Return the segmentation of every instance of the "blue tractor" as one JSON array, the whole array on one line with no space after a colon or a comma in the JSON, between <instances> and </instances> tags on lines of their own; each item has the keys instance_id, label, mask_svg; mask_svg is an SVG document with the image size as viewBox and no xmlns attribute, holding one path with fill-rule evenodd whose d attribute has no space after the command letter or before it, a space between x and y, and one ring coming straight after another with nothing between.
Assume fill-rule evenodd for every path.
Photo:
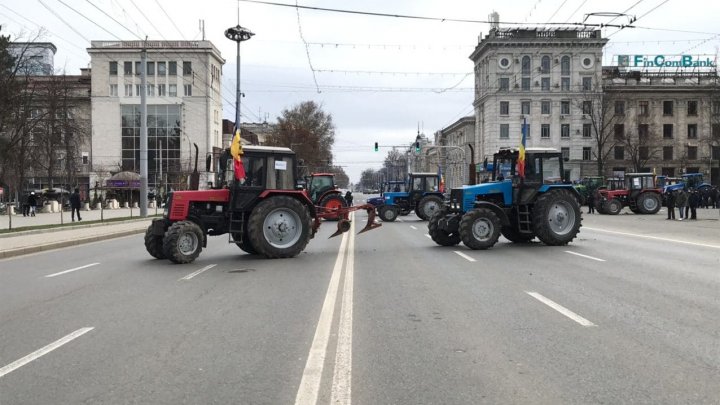
<instances>
[{"instance_id":1,"label":"blue tractor","mask_svg":"<svg viewBox=\"0 0 720 405\"><path fill-rule=\"evenodd\" d=\"M561 152L545 148L528 148L525 153L525 175L522 179L516 171L519 151L511 149L501 149L494 157L492 178L491 182L451 189L449 202L440 209L430 220L428 226L430 236L438 245L453 246L461 242L471 249L487 249L495 245L501 234L507 239L515 243L529 242L536 237L548 245L565 245L575 238L581 226L581 213L578 193L571 184L563 182L563 160Z\"/></svg>"},{"instance_id":2,"label":"blue tractor","mask_svg":"<svg viewBox=\"0 0 720 405\"><path fill-rule=\"evenodd\" d=\"M390 192L383 193L384 204L377 209L379 217L384 221L390 222L394 221L400 215L406 215L415 209L415 214L422 220L427 220L438 210L443 206L443 195L441 191L440 176L436 173L410 173L408 191Z\"/></svg>"},{"instance_id":3,"label":"blue tractor","mask_svg":"<svg viewBox=\"0 0 720 405\"><path fill-rule=\"evenodd\" d=\"M376 197L372 197L367 199L367 203L375 206L377 210L384 205L384 194L388 192L405 192L407 188L406 181L400 180L391 180L386 182L382 185L380 196ZM400 215L407 215L407 213L403 214Z\"/></svg>"},{"instance_id":4,"label":"blue tractor","mask_svg":"<svg viewBox=\"0 0 720 405\"><path fill-rule=\"evenodd\" d=\"M704 182L704 177L702 173L690 173L686 174L683 174L681 178L673 184L667 184L668 182L663 186L663 192L673 191L682 189L689 190L687 189L696 190L702 190L705 188L710 188L711 184Z\"/></svg>"}]
</instances>

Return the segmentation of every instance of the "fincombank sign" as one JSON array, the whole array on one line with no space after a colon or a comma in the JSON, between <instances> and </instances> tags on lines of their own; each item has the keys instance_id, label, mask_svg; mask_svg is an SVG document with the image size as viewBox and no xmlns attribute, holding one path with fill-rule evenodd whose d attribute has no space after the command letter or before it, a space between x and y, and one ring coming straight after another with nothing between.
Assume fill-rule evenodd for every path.
<instances>
[{"instance_id":1,"label":"fincombank sign","mask_svg":"<svg viewBox=\"0 0 720 405\"><path fill-rule=\"evenodd\" d=\"M648 68L652 69L673 68L695 68L714 69L718 66L714 56L702 55L617 55L618 67L633 68Z\"/></svg>"}]
</instances>

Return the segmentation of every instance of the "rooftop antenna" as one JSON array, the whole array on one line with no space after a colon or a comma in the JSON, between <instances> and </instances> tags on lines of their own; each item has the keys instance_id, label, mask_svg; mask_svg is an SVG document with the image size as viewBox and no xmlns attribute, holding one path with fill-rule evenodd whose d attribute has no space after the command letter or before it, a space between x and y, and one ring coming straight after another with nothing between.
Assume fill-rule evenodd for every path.
<instances>
[{"instance_id":1,"label":"rooftop antenna","mask_svg":"<svg viewBox=\"0 0 720 405\"><path fill-rule=\"evenodd\" d=\"M205 21L202 19L200 19L199 22L199 28L202 34L202 39L204 42L205 38Z\"/></svg>"}]
</instances>

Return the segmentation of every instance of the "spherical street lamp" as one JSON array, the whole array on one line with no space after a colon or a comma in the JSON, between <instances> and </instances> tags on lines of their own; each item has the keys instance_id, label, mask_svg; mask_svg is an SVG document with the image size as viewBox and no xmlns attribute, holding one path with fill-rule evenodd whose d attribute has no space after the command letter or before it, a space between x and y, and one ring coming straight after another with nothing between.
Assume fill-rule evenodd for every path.
<instances>
[{"instance_id":1,"label":"spherical street lamp","mask_svg":"<svg viewBox=\"0 0 720 405\"><path fill-rule=\"evenodd\" d=\"M238 24L236 27L232 27L225 30L225 37L237 43L237 58L236 91L236 116L235 123L236 129L240 129L240 100L241 96L240 85L240 46L241 42L249 40L255 34L246 28L242 27Z\"/></svg>"}]
</instances>

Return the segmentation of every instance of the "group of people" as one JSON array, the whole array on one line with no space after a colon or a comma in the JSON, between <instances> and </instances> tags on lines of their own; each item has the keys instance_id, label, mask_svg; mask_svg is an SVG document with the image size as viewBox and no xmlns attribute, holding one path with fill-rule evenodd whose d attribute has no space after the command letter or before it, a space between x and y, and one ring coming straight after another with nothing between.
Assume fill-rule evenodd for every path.
<instances>
[{"instance_id":1,"label":"group of people","mask_svg":"<svg viewBox=\"0 0 720 405\"><path fill-rule=\"evenodd\" d=\"M24 217L32 216L32 217L36 216L36 210L39 200L35 192L33 191L28 194L25 198L22 205L22 212ZM71 217L73 222L75 221L75 217L77 214L77 220L81 221L80 211L81 205L81 199L79 191L79 188L75 188L69 199L71 211Z\"/></svg>"},{"instance_id":2,"label":"group of people","mask_svg":"<svg viewBox=\"0 0 720 405\"><path fill-rule=\"evenodd\" d=\"M679 189L672 191L668 190L664 196L668 213L667 220L672 220L676 219L675 212L675 208L678 208L679 216L678 220L682 221L683 219L696 220L697 218L697 213L696 209L702 207L708 208L710 204L709 205L708 199L703 197L703 193L694 189L685 190Z\"/></svg>"}]
</instances>

